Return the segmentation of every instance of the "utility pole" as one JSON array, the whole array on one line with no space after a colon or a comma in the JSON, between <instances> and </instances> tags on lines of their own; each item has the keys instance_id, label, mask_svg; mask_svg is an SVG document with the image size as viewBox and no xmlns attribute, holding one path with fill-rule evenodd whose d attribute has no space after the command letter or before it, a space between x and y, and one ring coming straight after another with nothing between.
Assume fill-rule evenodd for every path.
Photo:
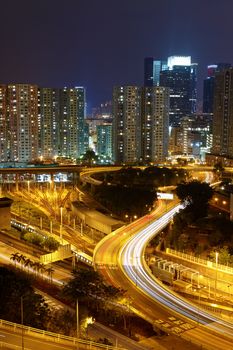
<instances>
[{"instance_id":1,"label":"utility pole","mask_svg":"<svg viewBox=\"0 0 233 350\"><path fill-rule=\"evenodd\" d=\"M217 280L218 266L218 254L220 253L216 252L215 251L216 263L215 261L216 265L216 269L215 280L215 298L216 300L217 288Z\"/></svg>"},{"instance_id":2,"label":"utility pole","mask_svg":"<svg viewBox=\"0 0 233 350\"><path fill-rule=\"evenodd\" d=\"M24 320L23 305L23 296L21 296L20 300L21 298L21 319L22 335L22 350L24 350L24 327L23 329L24 325L23 327Z\"/></svg>"},{"instance_id":3,"label":"utility pole","mask_svg":"<svg viewBox=\"0 0 233 350\"><path fill-rule=\"evenodd\" d=\"M77 338L77 349L79 349L78 341L79 337L79 307L78 298L76 301L76 326L77 330L76 328L77 336L76 334Z\"/></svg>"}]
</instances>

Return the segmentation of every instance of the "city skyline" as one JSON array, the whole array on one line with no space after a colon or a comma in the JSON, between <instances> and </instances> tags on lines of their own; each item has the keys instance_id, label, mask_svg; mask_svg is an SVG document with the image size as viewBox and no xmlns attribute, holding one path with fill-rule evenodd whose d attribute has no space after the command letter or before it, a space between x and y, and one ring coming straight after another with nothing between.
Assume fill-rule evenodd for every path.
<instances>
[{"instance_id":1,"label":"city skyline","mask_svg":"<svg viewBox=\"0 0 233 350\"><path fill-rule=\"evenodd\" d=\"M123 1L111 1L111 5L107 0L93 1L74 1L70 0L65 4L60 1L42 1L36 5L24 0L19 3L15 1L2 5L3 29L2 45L1 68L1 83L27 83L36 84L43 87L84 86L87 90L87 99L89 110L107 100L111 99L113 86L120 85L143 85L143 62L145 57L151 56L162 59L171 55L191 55L198 64L198 100L202 100L202 92L203 80L206 76L206 66L218 62L232 62L233 50L229 45L232 26L230 15L233 4L229 0L224 0L221 5L223 9L226 4L227 11L219 11L219 1L213 1L209 4L198 1L194 3L181 0L176 1L175 7L171 5L170 1Z\"/></svg>"}]
</instances>

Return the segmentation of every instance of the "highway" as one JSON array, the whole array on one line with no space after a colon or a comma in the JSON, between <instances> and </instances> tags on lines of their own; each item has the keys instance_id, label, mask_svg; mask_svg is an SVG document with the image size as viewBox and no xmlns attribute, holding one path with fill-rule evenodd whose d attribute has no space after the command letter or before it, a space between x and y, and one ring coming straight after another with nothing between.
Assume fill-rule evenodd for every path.
<instances>
[{"instance_id":1,"label":"highway","mask_svg":"<svg viewBox=\"0 0 233 350\"><path fill-rule=\"evenodd\" d=\"M114 232L98 244L94 252L94 259L96 268L101 272L107 280L116 286L127 290L127 295L130 301L130 306L133 311L154 325L156 325L169 333L175 333L184 339L190 340L206 349L216 349L233 350L233 324L222 320L208 313L174 293L151 275L150 271L145 262L144 253L145 247L150 239L163 229L171 219L174 214L182 207L178 204L172 208L168 207L168 212L165 213L164 206L160 204L158 208L151 215L147 215L132 224Z\"/></svg>"}]
</instances>

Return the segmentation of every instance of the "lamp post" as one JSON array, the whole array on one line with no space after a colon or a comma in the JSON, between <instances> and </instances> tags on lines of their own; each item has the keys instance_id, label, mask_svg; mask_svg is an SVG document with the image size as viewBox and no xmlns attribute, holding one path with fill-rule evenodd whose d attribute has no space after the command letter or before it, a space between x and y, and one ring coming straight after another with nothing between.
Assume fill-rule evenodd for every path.
<instances>
[{"instance_id":1,"label":"lamp post","mask_svg":"<svg viewBox=\"0 0 233 350\"><path fill-rule=\"evenodd\" d=\"M28 186L27 187L29 193L30 191L30 180L27 180L27 184Z\"/></svg>"},{"instance_id":2,"label":"lamp post","mask_svg":"<svg viewBox=\"0 0 233 350\"><path fill-rule=\"evenodd\" d=\"M21 296L20 301L21 315L21 319L22 335L22 344L21 342L22 346L22 350L24 350L24 327L23 329L24 325L23 327L24 320L23 305L23 296Z\"/></svg>"},{"instance_id":3,"label":"lamp post","mask_svg":"<svg viewBox=\"0 0 233 350\"><path fill-rule=\"evenodd\" d=\"M62 239L62 232L63 218L63 207L60 207L60 239Z\"/></svg>"},{"instance_id":4,"label":"lamp post","mask_svg":"<svg viewBox=\"0 0 233 350\"><path fill-rule=\"evenodd\" d=\"M162 187L165 187L165 179L166 175L167 174L163 173L163 182L164 186Z\"/></svg>"},{"instance_id":5,"label":"lamp post","mask_svg":"<svg viewBox=\"0 0 233 350\"><path fill-rule=\"evenodd\" d=\"M79 334L79 303L77 298L76 303L76 328L77 344L77 349L79 348L78 344Z\"/></svg>"},{"instance_id":6,"label":"lamp post","mask_svg":"<svg viewBox=\"0 0 233 350\"><path fill-rule=\"evenodd\" d=\"M219 253L217 252L215 252L215 260L216 258L215 262L216 266L215 281L215 298L216 300L217 286L217 279L218 265L218 257Z\"/></svg>"},{"instance_id":7,"label":"lamp post","mask_svg":"<svg viewBox=\"0 0 233 350\"><path fill-rule=\"evenodd\" d=\"M50 220L50 233L52 236L53 228L53 223L51 218Z\"/></svg>"}]
</instances>

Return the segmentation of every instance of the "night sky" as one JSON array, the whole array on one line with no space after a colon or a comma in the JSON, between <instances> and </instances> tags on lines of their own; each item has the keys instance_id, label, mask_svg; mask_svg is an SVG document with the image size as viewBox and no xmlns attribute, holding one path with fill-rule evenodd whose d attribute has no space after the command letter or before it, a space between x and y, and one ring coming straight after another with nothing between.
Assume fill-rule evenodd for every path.
<instances>
[{"instance_id":1,"label":"night sky","mask_svg":"<svg viewBox=\"0 0 233 350\"><path fill-rule=\"evenodd\" d=\"M218 62L226 62L233 63L233 0L76 0L15 0L7 1L1 0L1 30L0 83L34 83L44 87L85 86L87 90L87 100L90 107L111 99L112 86L122 84L143 84L143 61L145 56L153 56L159 59L166 58L170 55L192 55L192 61L199 63L199 100L202 96L202 81L205 76L207 64Z\"/></svg>"}]
</instances>

